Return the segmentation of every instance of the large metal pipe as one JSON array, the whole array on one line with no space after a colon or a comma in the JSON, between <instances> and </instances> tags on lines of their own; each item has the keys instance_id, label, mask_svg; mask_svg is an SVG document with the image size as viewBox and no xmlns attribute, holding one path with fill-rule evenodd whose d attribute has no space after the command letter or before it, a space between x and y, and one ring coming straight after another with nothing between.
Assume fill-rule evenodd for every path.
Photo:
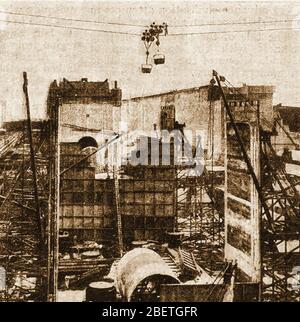
<instances>
[{"instance_id":1,"label":"large metal pipe","mask_svg":"<svg viewBox=\"0 0 300 322\"><path fill-rule=\"evenodd\" d=\"M155 278L165 283L178 283L180 282L176 275L165 262L160 255L150 249L142 248L136 248L125 254L118 263L116 271L116 286L122 298L129 302L133 299L135 291L140 284L147 279Z\"/></svg>"}]
</instances>

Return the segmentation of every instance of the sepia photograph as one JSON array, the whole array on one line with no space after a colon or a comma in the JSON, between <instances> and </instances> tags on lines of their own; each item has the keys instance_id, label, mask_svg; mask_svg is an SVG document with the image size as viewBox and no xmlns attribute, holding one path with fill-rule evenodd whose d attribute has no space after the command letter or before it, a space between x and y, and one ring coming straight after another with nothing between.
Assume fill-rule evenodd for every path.
<instances>
[{"instance_id":1,"label":"sepia photograph","mask_svg":"<svg viewBox=\"0 0 300 322\"><path fill-rule=\"evenodd\" d=\"M116 304L126 308L129 302L148 302L148 316L199 317L198 302L300 302L300 1L247 1L145 0L87 1L81 0L3 1L0 5L0 302L87 302L108 303L102 313L103 317L138 317L138 309L118 309ZM190 303L188 307L175 308L178 303Z\"/></svg>"}]
</instances>

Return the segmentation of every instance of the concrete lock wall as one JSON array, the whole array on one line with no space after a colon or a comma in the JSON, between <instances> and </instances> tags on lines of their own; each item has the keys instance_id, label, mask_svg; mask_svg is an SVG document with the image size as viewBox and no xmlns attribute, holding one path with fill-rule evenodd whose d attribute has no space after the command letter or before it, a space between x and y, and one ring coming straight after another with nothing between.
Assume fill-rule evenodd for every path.
<instances>
[{"instance_id":1,"label":"concrete lock wall","mask_svg":"<svg viewBox=\"0 0 300 322\"><path fill-rule=\"evenodd\" d=\"M214 155L217 159L222 151L223 134L222 136L223 127L222 124L221 101L208 102L208 86L177 91L154 95L123 100L121 106L117 106L109 102L95 102L89 103L79 102L61 103L60 109L61 142L78 142L83 136L90 136L96 139L99 145L103 144L108 137L114 133L119 133L123 130L130 132L136 130L154 132L154 124L156 124L158 132L161 128L161 111L164 106L175 106L175 120L186 125L185 130L193 130L193 136L197 135L195 131L200 131L204 148L207 145L210 104L214 112ZM195 144L195 137L192 143Z\"/></svg>"},{"instance_id":2,"label":"concrete lock wall","mask_svg":"<svg viewBox=\"0 0 300 322\"><path fill-rule=\"evenodd\" d=\"M260 263L261 259L260 248L260 209L258 195L251 177L247 170L247 166L243 159L239 148L236 142L236 136L232 134L232 129L227 122L227 127L225 167L225 259L237 261L238 267L248 276L250 281L255 282L260 282ZM259 179L259 136L258 127L245 123L237 123L238 129L255 172Z\"/></svg>"},{"instance_id":3,"label":"concrete lock wall","mask_svg":"<svg viewBox=\"0 0 300 322\"><path fill-rule=\"evenodd\" d=\"M257 191L244 159L233 128L228 121L230 120L226 116L225 149L225 197L225 258L232 260L236 260L241 271L247 275L249 280L253 282L259 282L261 277L261 251L260 247L261 239L260 222L261 210ZM245 109L245 98L240 96L232 96L228 102L235 119L236 124L244 146L258 180L260 180L260 147L259 124L266 130L271 130L273 122L273 111L272 96L274 88L271 86L243 86L243 90L253 108L251 109ZM261 112L258 119L257 108Z\"/></svg>"},{"instance_id":4,"label":"concrete lock wall","mask_svg":"<svg viewBox=\"0 0 300 322\"><path fill-rule=\"evenodd\" d=\"M119 108L108 102L103 102L95 103L97 102L86 103L76 102L74 103L63 103L60 107L60 124L61 142L78 142L83 136L90 136L96 139L97 142L100 143L113 132L115 127L114 124L118 118ZM118 114L115 116L116 109Z\"/></svg>"},{"instance_id":5,"label":"concrete lock wall","mask_svg":"<svg viewBox=\"0 0 300 322\"><path fill-rule=\"evenodd\" d=\"M128 100L123 100L121 110L121 120L128 124L128 130L134 130L138 127L145 131L153 131L154 127L153 125L156 124L158 130L161 130L161 123L160 119L162 107L175 105L175 120L186 125L185 130L201 131L203 138L204 148L207 145L210 103L214 112L214 133L215 157L217 158L222 151L223 133L222 118L221 101L211 102L208 101L208 86L203 87L187 89L149 96L133 98Z\"/></svg>"}]
</instances>

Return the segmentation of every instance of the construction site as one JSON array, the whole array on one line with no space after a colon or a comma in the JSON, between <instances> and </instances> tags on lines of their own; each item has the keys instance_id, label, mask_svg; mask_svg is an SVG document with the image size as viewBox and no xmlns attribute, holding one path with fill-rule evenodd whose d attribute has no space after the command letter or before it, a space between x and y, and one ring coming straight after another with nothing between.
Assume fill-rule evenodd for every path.
<instances>
[{"instance_id":1,"label":"construction site","mask_svg":"<svg viewBox=\"0 0 300 322\"><path fill-rule=\"evenodd\" d=\"M274 88L270 86L244 86L240 88L231 87L225 78L214 71L209 85L122 101L122 92L115 83L111 90L108 82L70 81L54 82L50 85L47 103L48 119L31 122L26 72L23 88L27 104L27 120L5 123L1 133L1 266L6 270L7 287L1 293L2 300L9 301L196 301L300 301L296 268L300 266L299 241L299 176L298 145L289 134L288 127L274 110L272 100ZM148 122L141 131L152 130L153 136L142 135L133 128L140 113L147 113ZM278 133L284 131L294 149L278 149L275 143ZM190 139L184 133L196 129L200 122L207 125L207 136ZM126 121L127 129L120 131L119 120ZM116 145L127 148L121 153L116 150ZM183 120L189 109L194 114Z\"/></svg>"},{"instance_id":2,"label":"construction site","mask_svg":"<svg viewBox=\"0 0 300 322\"><path fill-rule=\"evenodd\" d=\"M37 120L31 109L31 102L34 91L29 91L31 81L35 76L24 71L22 81L14 84L22 91L26 113L25 118L3 122L0 135L0 301L7 302L300 302L300 108L273 103L277 87L260 83L253 85L234 86L226 76L212 69L206 82L197 87L189 87L145 95L123 98L123 88L118 79L91 81L86 78L52 80L47 92L46 117ZM168 35L168 24L152 24L140 35L146 51L146 61L140 68L140 74L149 74L165 62L165 56L159 49L162 37ZM158 49L151 64L149 59L152 42Z\"/></svg>"}]
</instances>

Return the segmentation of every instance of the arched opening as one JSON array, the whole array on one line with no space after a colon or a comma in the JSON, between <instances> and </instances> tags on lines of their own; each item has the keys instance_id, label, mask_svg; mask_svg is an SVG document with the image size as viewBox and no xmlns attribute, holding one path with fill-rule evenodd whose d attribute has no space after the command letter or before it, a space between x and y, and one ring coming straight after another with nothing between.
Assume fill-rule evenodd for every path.
<instances>
[{"instance_id":1,"label":"arched opening","mask_svg":"<svg viewBox=\"0 0 300 322\"><path fill-rule=\"evenodd\" d=\"M89 136L84 136L86 137L82 137L78 142L79 143L82 150L88 147L93 147L98 148L98 146L97 142L94 138Z\"/></svg>"}]
</instances>

